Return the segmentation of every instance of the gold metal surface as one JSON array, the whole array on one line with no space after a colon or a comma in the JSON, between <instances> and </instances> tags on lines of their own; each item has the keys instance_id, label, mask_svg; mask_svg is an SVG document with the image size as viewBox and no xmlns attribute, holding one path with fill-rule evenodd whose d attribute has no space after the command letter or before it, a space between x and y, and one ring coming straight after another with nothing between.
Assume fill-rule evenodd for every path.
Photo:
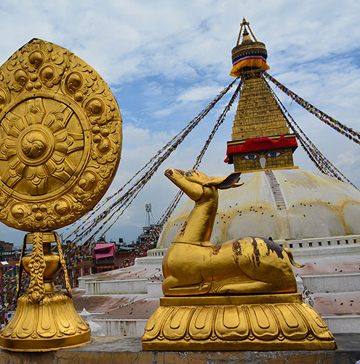
<instances>
[{"instance_id":1,"label":"gold metal surface","mask_svg":"<svg viewBox=\"0 0 360 364\"><path fill-rule=\"evenodd\" d=\"M235 173L223 178L215 177L209 177L198 171L192 170L186 172L169 168L164 174L187 194L195 203L193 210L174 239L163 260L163 272L166 279L163 283L163 292L165 296L199 295L210 294L238 294L271 293L296 292L296 282L291 265L292 259L291 252L285 250L275 243L266 239L251 237L240 238L214 246L209 242L218 206L218 188L225 189L242 185L236 183L241 173Z\"/></svg>"},{"instance_id":2,"label":"gold metal surface","mask_svg":"<svg viewBox=\"0 0 360 364\"><path fill-rule=\"evenodd\" d=\"M291 266L302 267L294 261L291 251L269 240L255 237L246 237L215 245L210 244L210 239L218 204L218 189L226 189L240 186L239 179L241 173L234 173L225 177L209 177L197 170L183 171L169 168L164 174L195 202L194 208L173 241L163 260L163 292L166 297L160 299L160 308L148 320L142 340L144 350L304 350L335 349L336 345L333 336L318 314L302 300L301 295L296 292L296 281Z\"/></svg>"},{"instance_id":3,"label":"gold metal surface","mask_svg":"<svg viewBox=\"0 0 360 364\"><path fill-rule=\"evenodd\" d=\"M232 131L232 140L240 140L244 139L266 137L276 135L289 134L290 132L285 119L280 109L265 83L260 71L257 72L253 71L243 77L244 83L241 95L239 100ZM241 153L233 155L234 170L243 172L261 170L265 168L289 168L294 166L292 147L287 148L262 150L257 152ZM249 158L248 155L253 155L256 154L258 158ZM265 159L265 163L261 164L262 159ZM271 153L276 156L270 157Z\"/></svg>"},{"instance_id":4,"label":"gold metal surface","mask_svg":"<svg viewBox=\"0 0 360 364\"><path fill-rule=\"evenodd\" d=\"M33 39L16 52L0 69L0 221L13 228L33 232L26 235L21 254L17 291L18 305L15 315L8 325L0 333L0 344L5 350L22 351L44 351L81 345L90 340L90 328L76 312L71 299L72 293L65 262L58 234L49 230L63 227L75 221L89 211L105 193L114 177L120 160L122 139L121 116L117 103L109 88L97 72L70 51L56 45L37 39ZM67 293L57 290L53 280L62 267ZM27 294L19 297L23 269L31 276ZM32 244L32 255L25 256L26 244ZM58 254L52 254L51 243L56 243Z\"/></svg>"},{"instance_id":5,"label":"gold metal surface","mask_svg":"<svg viewBox=\"0 0 360 364\"><path fill-rule=\"evenodd\" d=\"M93 207L105 193L115 174L120 158L122 137L121 130L121 115L116 101L110 90L98 73L82 60L66 49L38 39L33 39L19 50L0 67L0 220L12 228L28 231L44 231L62 227L74 222Z\"/></svg>"},{"instance_id":6,"label":"gold metal surface","mask_svg":"<svg viewBox=\"0 0 360 364\"><path fill-rule=\"evenodd\" d=\"M211 351L226 350L327 350L336 348L334 338L321 318L314 309L303 301L300 294L295 293L291 294L231 296L216 297L212 296L196 297L167 297L161 298L160 307L152 316L147 323L142 340L144 350L207 350Z\"/></svg>"},{"instance_id":7,"label":"gold metal surface","mask_svg":"<svg viewBox=\"0 0 360 364\"><path fill-rule=\"evenodd\" d=\"M15 314L11 321L0 333L0 346L6 350L19 351L42 351L55 350L61 348L81 345L90 341L90 329L88 324L78 315L68 294L56 289L54 279L61 267L61 245L57 245L60 255L52 253L51 244L59 242L57 233L51 232L36 232L27 234L24 243L33 245L32 254L23 256L20 265L30 276L30 282L27 293L18 298L18 306Z\"/></svg>"}]
</instances>

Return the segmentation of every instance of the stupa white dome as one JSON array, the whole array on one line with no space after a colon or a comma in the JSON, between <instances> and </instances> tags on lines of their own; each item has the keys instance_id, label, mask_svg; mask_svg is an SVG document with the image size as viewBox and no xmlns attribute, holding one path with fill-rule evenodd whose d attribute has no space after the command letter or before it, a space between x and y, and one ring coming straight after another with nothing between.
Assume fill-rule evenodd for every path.
<instances>
[{"instance_id":1,"label":"stupa white dome","mask_svg":"<svg viewBox=\"0 0 360 364\"><path fill-rule=\"evenodd\" d=\"M277 241L288 241L302 239L354 235L360 234L359 218L360 214L360 191L349 185L317 171L294 169L283 169L243 173L240 180L245 184L240 187L219 191L219 205L211 240L215 244L245 236L252 236L271 237ZM165 249L169 247L173 239L193 207L194 202L188 199L174 214L166 225L158 242L157 249Z\"/></svg>"}]
</instances>

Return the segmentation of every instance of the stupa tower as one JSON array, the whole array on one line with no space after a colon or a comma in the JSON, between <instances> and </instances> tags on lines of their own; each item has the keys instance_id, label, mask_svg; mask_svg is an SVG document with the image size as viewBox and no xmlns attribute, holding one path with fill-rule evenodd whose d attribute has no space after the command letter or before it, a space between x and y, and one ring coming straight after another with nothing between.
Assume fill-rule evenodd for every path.
<instances>
[{"instance_id":1,"label":"stupa tower","mask_svg":"<svg viewBox=\"0 0 360 364\"><path fill-rule=\"evenodd\" d=\"M262 71L270 69L266 62L267 54L265 44L257 41L248 23L244 17L236 45L232 51L232 57L233 67L230 74L235 77L241 76L243 84L232 131L232 140L227 143L227 162L234 165L234 170L244 172L268 169L276 169L295 168L293 162L293 153L297 146L295 134L290 134L286 120L263 77Z\"/></svg>"}]
</instances>

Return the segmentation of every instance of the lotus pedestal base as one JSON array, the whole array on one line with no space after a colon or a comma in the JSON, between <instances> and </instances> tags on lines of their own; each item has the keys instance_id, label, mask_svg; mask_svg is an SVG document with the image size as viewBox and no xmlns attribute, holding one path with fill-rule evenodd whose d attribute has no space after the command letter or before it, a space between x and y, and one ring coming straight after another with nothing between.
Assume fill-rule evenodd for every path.
<instances>
[{"instance_id":1,"label":"lotus pedestal base","mask_svg":"<svg viewBox=\"0 0 360 364\"><path fill-rule=\"evenodd\" d=\"M79 346L90 341L90 330L89 326L78 314L75 309L72 301L66 293L58 291L54 293L46 294L42 300L38 303L33 303L30 299L28 295L24 295L18 299L18 304L16 312L13 318L10 322L0 333L0 345L4 350L19 351L28 351L32 352L39 351L48 351Z\"/></svg>"},{"instance_id":2,"label":"lotus pedestal base","mask_svg":"<svg viewBox=\"0 0 360 364\"><path fill-rule=\"evenodd\" d=\"M336 349L334 338L327 326L316 311L303 301L300 294L289 294L259 295L246 296L166 297L160 298L160 307L150 318L145 328L145 332L142 338L142 345L144 350L188 351L249 350L322 350Z\"/></svg>"}]
</instances>

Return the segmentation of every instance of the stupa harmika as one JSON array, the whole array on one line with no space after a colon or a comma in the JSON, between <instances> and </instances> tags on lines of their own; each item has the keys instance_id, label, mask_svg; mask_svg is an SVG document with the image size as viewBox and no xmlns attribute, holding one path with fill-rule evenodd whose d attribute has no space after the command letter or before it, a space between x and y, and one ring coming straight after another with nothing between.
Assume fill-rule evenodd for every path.
<instances>
[{"instance_id":1,"label":"stupa harmika","mask_svg":"<svg viewBox=\"0 0 360 364\"><path fill-rule=\"evenodd\" d=\"M302 269L295 269L313 295L315 309L319 312L333 333L348 332L360 332L360 263L360 192L349 185L316 171L306 171L294 166L293 154L297 146L296 136L290 133L286 119L272 95L262 75L262 71L270 68L266 62L267 52L264 44L257 41L248 24L244 19L236 46L232 51L233 67L231 74L242 78L243 86L233 126L232 140L227 143L227 155L226 162L234 164L234 171L242 171L241 182L246 183L241 188L220 191L218 211L211 240L213 244L244 236L257 236L270 237L278 243L291 249L296 260L307 265ZM161 292L161 265L164 254L192 208L193 202L188 200L178 210L166 225L155 249L148 252L148 257L136 259L136 266L80 279L80 287L85 290L85 296L79 291L74 301L79 310L104 294L114 294L113 300L120 294L125 303L121 307L94 319L108 335L123 335L125 330L128 335L141 336L147 319L156 309ZM298 291L302 292L304 286L298 285ZM133 308L130 316L129 302ZM95 306L90 311L97 311Z\"/></svg>"}]
</instances>

